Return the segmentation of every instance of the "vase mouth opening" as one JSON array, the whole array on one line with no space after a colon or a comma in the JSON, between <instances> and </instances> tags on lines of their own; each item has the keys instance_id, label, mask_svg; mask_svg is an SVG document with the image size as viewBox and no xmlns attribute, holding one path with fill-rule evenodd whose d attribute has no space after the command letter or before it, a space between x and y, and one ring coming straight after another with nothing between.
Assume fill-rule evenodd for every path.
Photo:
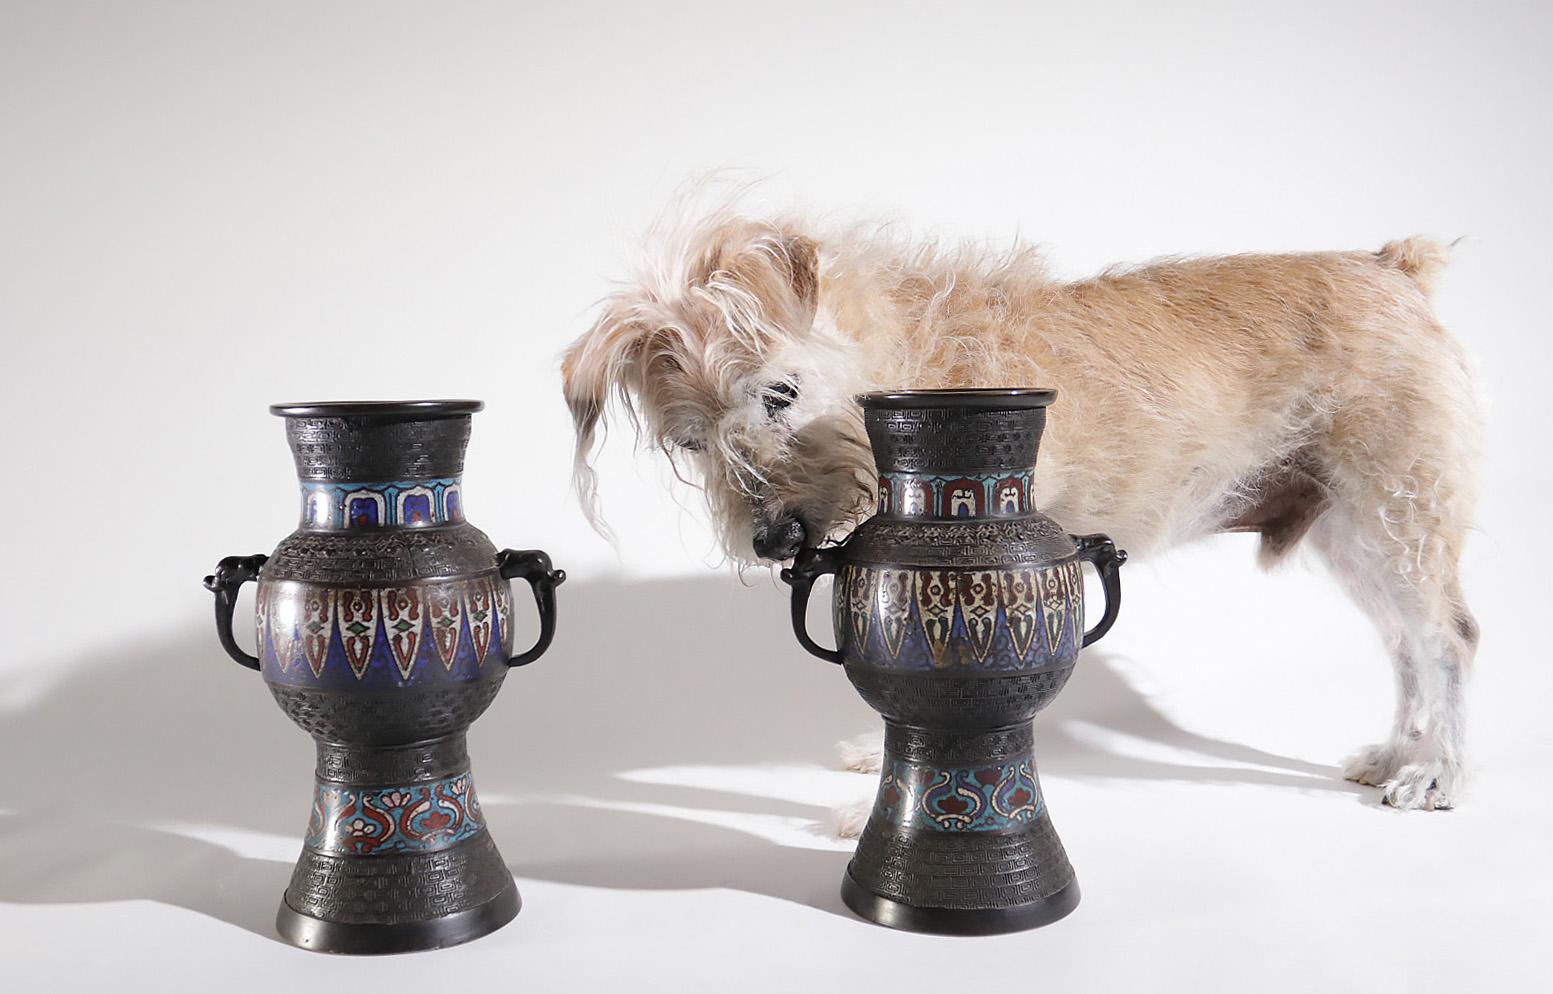
<instances>
[{"instance_id":1,"label":"vase mouth opening","mask_svg":"<svg viewBox=\"0 0 1553 994\"><path fill-rule=\"evenodd\" d=\"M485 402L471 399L436 399L431 400L379 401L330 401L274 404L269 407L270 414L286 418L404 418L427 419L463 417L482 411Z\"/></svg>"},{"instance_id":2,"label":"vase mouth opening","mask_svg":"<svg viewBox=\"0 0 1553 994\"><path fill-rule=\"evenodd\" d=\"M1036 409L1050 406L1057 397L1056 389L1019 387L1015 388L964 388L875 391L858 395L855 400L866 410L911 410L927 408L949 408L986 411Z\"/></svg>"}]
</instances>

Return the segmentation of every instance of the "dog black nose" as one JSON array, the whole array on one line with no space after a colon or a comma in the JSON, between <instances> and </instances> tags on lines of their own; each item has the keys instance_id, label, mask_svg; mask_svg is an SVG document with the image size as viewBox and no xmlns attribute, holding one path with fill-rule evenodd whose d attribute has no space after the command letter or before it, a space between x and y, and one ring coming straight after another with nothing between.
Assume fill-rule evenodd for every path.
<instances>
[{"instance_id":1,"label":"dog black nose","mask_svg":"<svg viewBox=\"0 0 1553 994\"><path fill-rule=\"evenodd\" d=\"M773 522L757 524L753 537L753 547L757 556L763 559L780 562L793 558L802 548L806 535L804 525L796 517L787 516Z\"/></svg>"}]
</instances>

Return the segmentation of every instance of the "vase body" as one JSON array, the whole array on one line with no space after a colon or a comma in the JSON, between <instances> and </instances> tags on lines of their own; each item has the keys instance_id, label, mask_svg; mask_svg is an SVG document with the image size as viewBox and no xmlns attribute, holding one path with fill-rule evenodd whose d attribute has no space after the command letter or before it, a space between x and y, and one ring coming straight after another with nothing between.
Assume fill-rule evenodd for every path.
<instances>
[{"instance_id":1,"label":"vase body","mask_svg":"<svg viewBox=\"0 0 1553 994\"><path fill-rule=\"evenodd\" d=\"M886 720L885 747L879 793L842 887L847 905L867 919L912 930L966 934L1009 931L1042 925L1070 912L1079 898L1074 872L1053 826L1034 763L1031 719L1064 687L1083 645L1104 633L1120 604L1116 570L1125 558L1104 536L1073 537L1034 507L1031 488L1051 390L997 391L922 391L859 397L878 470L878 508L843 545L795 566L795 626L813 578L834 571L832 610L838 649L819 653L843 664L850 682ZM1084 561L1094 562L1106 584L1107 609L1101 623L1085 633Z\"/></svg>"},{"instance_id":2,"label":"vase body","mask_svg":"<svg viewBox=\"0 0 1553 994\"><path fill-rule=\"evenodd\" d=\"M485 824L470 770L464 733L496 697L512 660L512 576L530 578L541 610L541 653L554 629L553 590L564 578L541 552L498 552L484 533L464 520L461 475L475 402L417 402L405 404L323 404L271 408L284 417L302 491L300 525L269 556L225 561L207 584L217 595L217 625L231 653L230 608L241 581L256 577L256 658L235 650L240 662L257 668L282 710L316 740L315 790L302 850L276 921L283 938L307 948L348 953L398 952L456 944L498 928L516 916L520 903L515 884Z\"/></svg>"}]
</instances>

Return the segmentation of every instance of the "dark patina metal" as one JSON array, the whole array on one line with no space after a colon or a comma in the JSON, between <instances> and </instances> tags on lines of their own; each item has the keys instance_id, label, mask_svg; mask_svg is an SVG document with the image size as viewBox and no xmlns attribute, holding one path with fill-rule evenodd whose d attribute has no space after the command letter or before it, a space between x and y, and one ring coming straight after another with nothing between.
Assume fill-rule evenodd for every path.
<instances>
[{"instance_id":1,"label":"dark patina metal","mask_svg":"<svg viewBox=\"0 0 1553 994\"><path fill-rule=\"evenodd\" d=\"M509 668L539 658L555 630L555 589L565 578L542 551L497 551L484 534L464 520L460 475L476 400L278 405L270 410L285 418L303 497L302 524L269 555L224 558L204 584L215 594L217 637L232 659L260 672L283 711L316 740L317 758L314 798L302 852L277 916L281 936L303 948L342 953L390 953L442 947L473 939L502 926L517 914L521 903L514 881L487 830L470 774L465 731L493 700ZM541 624L537 642L522 654L512 655L512 579L526 579L533 589ZM257 656L248 654L235 641L232 618L240 586L256 579Z\"/></svg>"},{"instance_id":2,"label":"dark patina metal","mask_svg":"<svg viewBox=\"0 0 1553 994\"><path fill-rule=\"evenodd\" d=\"M951 934L985 934L1039 927L1067 914L1078 904L1078 886L1045 804L1033 760L1031 719L1062 690L1082 647L1100 638L1114 622L1120 602L1119 569L1126 557L1105 535L1072 536L1034 508L1031 484L1051 390L1006 389L874 393L859 398L879 474L879 506L844 544L803 555L782 577L793 586L792 619L797 639L813 654L843 665L854 686L887 723L879 794L843 883L843 899L857 914L890 927ZM812 584L825 574L834 574L833 615L838 648L823 649L806 632L805 615ZM1085 630L1082 562L1096 567L1107 595L1104 614L1094 628Z\"/></svg>"}]
</instances>

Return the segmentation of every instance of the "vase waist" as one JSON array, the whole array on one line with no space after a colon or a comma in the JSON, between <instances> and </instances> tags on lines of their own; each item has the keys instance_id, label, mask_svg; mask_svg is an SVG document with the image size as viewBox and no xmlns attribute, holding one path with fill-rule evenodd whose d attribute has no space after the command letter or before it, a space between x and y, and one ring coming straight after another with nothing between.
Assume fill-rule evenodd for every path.
<instances>
[{"instance_id":1,"label":"vase waist","mask_svg":"<svg viewBox=\"0 0 1553 994\"><path fill-rule=\"evenodd\" d=\"M952 732L890 723L886 724L885 751L875 816L890 822L898 831L993 832L1016 830L1038 817L1044 808L1033 759L1030 723L986 732Z\"/></svg>"}]
</instances>

